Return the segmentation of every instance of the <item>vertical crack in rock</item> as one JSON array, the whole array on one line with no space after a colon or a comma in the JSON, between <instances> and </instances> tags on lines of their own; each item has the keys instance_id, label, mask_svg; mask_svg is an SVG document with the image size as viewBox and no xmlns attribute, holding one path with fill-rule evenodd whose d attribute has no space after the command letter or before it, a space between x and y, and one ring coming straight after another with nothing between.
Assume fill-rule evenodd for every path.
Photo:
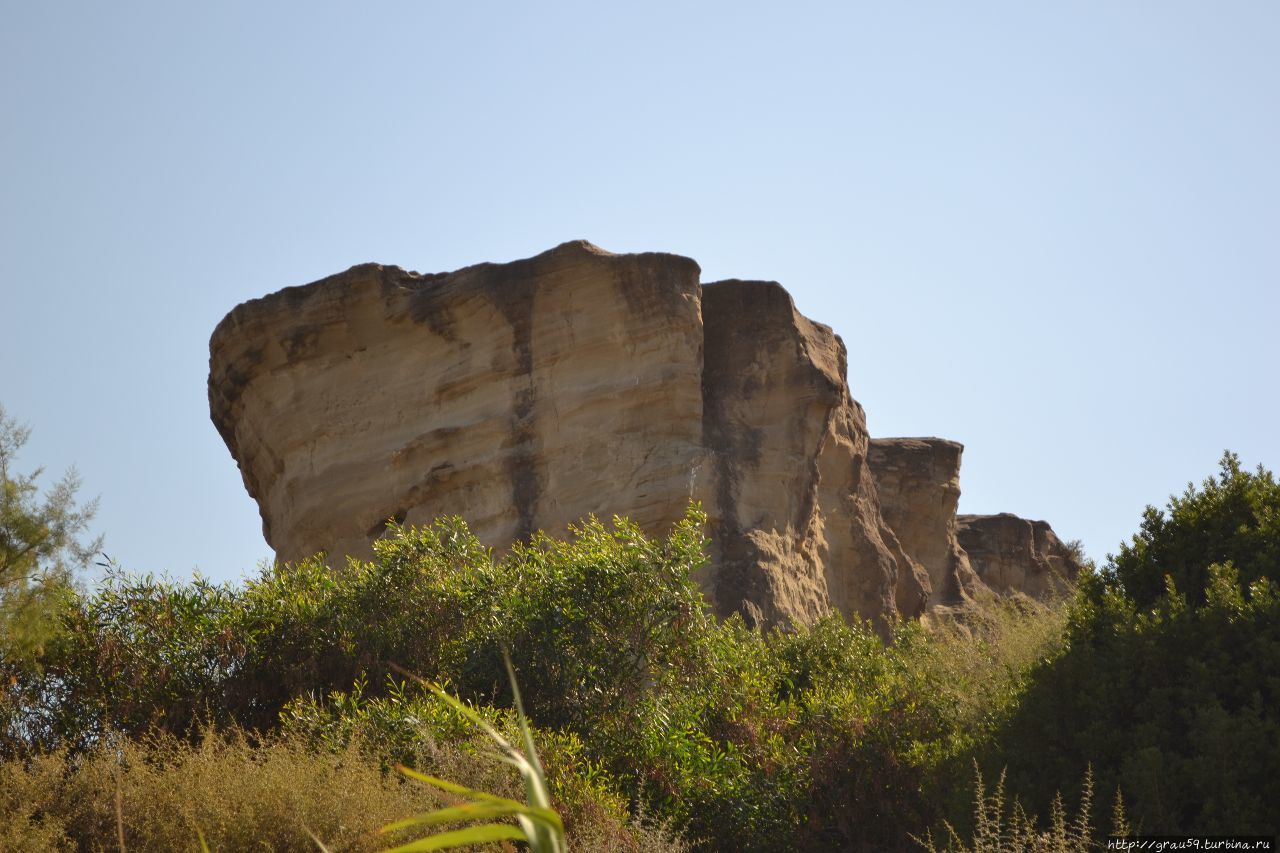
<instances>
[{"instance_id":1,"label":"vertical crack in rock","mask_svg":"<svg viewBox=\"0 0 1280 853\"><path fill-rule=\"evenodd\" d=\"M527 541L536 530L537 506L543 487L538 465L537 398L534 377L534 356L533 331L538 271L532 262L517 263L488 269L481 289L510 327L514 370L512 381L510 428L511 451L507 463L507 473L511 488L511 504L516 515L515 536L517 540Z\"/></svg>"},{"instance_id":2,"label":"vertical crack in rock","mask_svg":"<svg viewBox=\"0 0 1280 853\"><path fill-rule=\"evenodd\" d=\"M750 335L747 330L735 327L732 316L743 312L726 311L730 316L721 316L721 307L735 296L728 287L713 289L704 288L702 310L704 326L703 366L701 383L702 405L701 439L711 464L714 499L708 507L712 572L712 596L714 609L721 615L742 611L753 623L762 617L757 602L765 598L758 573L754 572L754 555L740 523L737 497L739 474L743 466L758 465L760 434L735 421L730 406L730 390L740 372L734 370L735 336ZM753 391L748 381L739 391L743 400L750 402Z\"/></svg>"}]
</instances>

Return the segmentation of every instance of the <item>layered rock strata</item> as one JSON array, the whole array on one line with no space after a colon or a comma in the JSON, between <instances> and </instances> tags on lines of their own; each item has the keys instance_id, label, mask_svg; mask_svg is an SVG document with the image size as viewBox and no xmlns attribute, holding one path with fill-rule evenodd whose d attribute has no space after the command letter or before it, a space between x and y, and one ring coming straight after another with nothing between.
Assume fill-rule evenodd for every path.
<instances>
[{"instance_id":1,"label":"layered rock strata","mask_svg":"<svg viewBox=\"0 0 1280 853\"><path fill-rule=\"evenodd\" d=\"M573 242L526 260L427 276L373 263L239 305L220 323L211 340L209 392L212 416L261 511L264 534L282 561L294 561L316 552L366 557L388 518L419 524L443 514L461 514L485 543L501 548L540 529L556 534L587 514L623 514L660 536L698 499L709 514L713 559L702 581L720 613L741 612L753 623L809 622L832 610L882 621L896 611L915 616L928 600L928 576L906 556L882 518L868 468L865 417L845 385L845 350L837 335L797 314L787 293L773 283L728 282L701 288L696 262L665 254L613 255L585 242Z\"/></svg>"},{"instance_id":2,"label":"layered rock strata","mask_svg":"<svg viewBox=\"0 0 1280 853\"><path fill-rule=\"evenodd\" d=\"M869 439L863 409L849 394L845 345L831 329L801 316L785 289L773 282L726 281L701 286L696 262L669 254L615 255L578 240L526 260L425 275L373 263L241 304L219 324L211 340L209 395L212 416L260 509L265 537L284 562L324 552L339 566L344 556L366 557L389 519L417 525L442 515L461 515L483 542L500 550L540 529L555 535L586 515L626 515L652 535L664 535L696 499L709 518L710 563L699 579L719 615L741 613L751 625L809 623L832 611L886 625L894 615L917 616L930 604L957 602L982 586L1040 594L1053 586L1050 575L1072 575L1067 553L1043 522L956 516L961 445L939 439Z\"/></svg>"},{"instance_id":3,"label":"layered rock strata","mask_svg":"<svg viewBox=\"0 0 1280 853\"><path fill-rule=\"evenodd\" d=\"M239 464L247 489L259 504L265 537L282 561L295 561L320 551L366 557L388 519L421 524L443 514L462 514L485 542L502 547L539 529L558 532L585 515L624 512L647 529L660 529L684 514L691 495L692 473L701 454L701 315L698 265L686 258L655 254L614 256L586 243L572 243L526 261L473 266L450 274L422 275L371 263L302 287L292 287L236 307L218 326L211 341L210 403L214 422Z\"/></svg>"}]
</instances>

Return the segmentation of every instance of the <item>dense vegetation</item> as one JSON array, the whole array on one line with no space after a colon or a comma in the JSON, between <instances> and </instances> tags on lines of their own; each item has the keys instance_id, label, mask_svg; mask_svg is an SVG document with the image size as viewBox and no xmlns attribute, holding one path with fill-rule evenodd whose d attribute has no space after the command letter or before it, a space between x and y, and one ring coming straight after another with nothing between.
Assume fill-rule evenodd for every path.
<instances>
[{"instance_id":1,"label":"dense vegetation","mask_svg":"<svg viewBox=\"0 0 1280 853\"><path fill-rule=\"evenodd\" d=\"M403 673L439 680L503 731L514 730L502 650L510 650L572 848L608 850L670 849L678 843L719 850L919 850L919 840L951 823L956 844L974 830L974 769L993 781L1007 766L998 812L1016 801L1049 817L1055 791L1074 796L1090 770L1101 801L1121 791L1130 822L1147 832L1276 832L1280 777L1280 494L1269 472L1247 473L1228 455L1221 475L1147 516L1139 536L1065 603L984 600L953 620L898 625L889 644L867 626L830 619L806 629L763 633L711 618L693 576L704 560L703 519L695 508L664 542L650 539L624 520L585 522L565 541L539 536L496 562L457 518L422 528L390 527L371 560L332 570L319 560L268 568L240 586L110 574L94 591L57 596L40 648L0 659L0 847L91 849L101 845L153 849L193 846L200 831L215 849L241 849L256 838L276 849L314 849L309 831L346 849L377 849L376 826L422 809L425 792L387 772L394 761L502 792L517 784L489 759L470 724ZM1073 832L1082 837L1111 825L1086 807ZM1170 579L1151 597L1150 576L1163 571Z\"/></svg>"},{"instance_id":2,"label":"dense vegetation","mask_svg":"<svg viewBox=\"0 0 1280 853\"><path fill-rule=\"evenodd\" d=\"M1148 507L1139 533L1098 575L1085 578L1073 603L1062 651L1034 668L1016 712L992 740L993 766L1008 764L1012 789L1027 799L1041 801L1066 779L1082 774L1091 761L1101 790L1121 789L1136 825L1147 832L1276 833L1280 828L1280 563L1280 488L1269 471L1245 472L1234 454L1225 454L1219 475L1169 501L1167 512Z\"/></svg>"}]
</instances>

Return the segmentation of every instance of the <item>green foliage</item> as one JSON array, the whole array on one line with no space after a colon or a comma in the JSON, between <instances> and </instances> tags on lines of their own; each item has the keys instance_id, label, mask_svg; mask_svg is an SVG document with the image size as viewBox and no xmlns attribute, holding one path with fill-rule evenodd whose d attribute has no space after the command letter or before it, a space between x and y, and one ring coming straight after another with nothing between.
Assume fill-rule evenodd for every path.
<instances>
[{"instance_id":1,"label":"green foliage","mask_svg":"<svg viewBox=\"0 0 1280 853\"><path fill-rule=\"evenodd\" d=\"M1270 581L1255 581L1247 596L1232 566L1214 566L1210 570L1204 605L1191 609L1175 590L1166 594L1152 611L1139 611L1134 603L1102 580L1091 581L1071 619L1066 651L1037 668L1016 715L1000 735L1000 750L994 760L1009 765L1012 788L1031 801L1043 801L1057 781L1080 773L1092 761L1105 788L1121 787L1138 826L1157 832L1272 832L1280 788L1280 598Z\"/></svg>"},{"instance_id":2,"label":"green foliage","mask_svg":"<svg viewBox=\"0 0 1280 853\"><path fill-rule=\"evenodd\" d=\"M1139 532L1112 558L1106 572L1140 608L1151 607L1165 594L1167 576L1193 607L1205 602L1210 565L1234 563L1246 587L1262 577L1280 583L1280 487L1272 473L1261 466L1253 474L1242 469L1238 456L1227 451L1220 461L1220 476L1207 478L1198 490L1191 484L1182 496L1171 496L1166 512L1147 506Z\"/></svg>"},{"instance_id":3,"label":"green foliage","mask_svg":"<svg viewBox=\"0 0 1280 853\"><path fill-rule=\"evenodd\" d=\"M298 697L348 690L361 678L380 696L392 663L451 683L466 699L510 701L499 650L508 645L520 670L547 674L528 690L531 717L541 723L583 729L660 681L690 677L690 663L682 658L686 637L698 635L695 622L710 623L690 574L702 560L700 517L693 513L665 542L651 542L624 520L608 532L599 522L589 521L567 543L540 537L496 563L459 520L444 520L427 529L393 529L372 562L353 562L338 572L316 559L270 568L243 587L109 573L94 594L68 600L58 613L61 634L40 656L40 669L16 674L11 694L22 697L22 714L0 739L0 752L26 746L84 748L110 730L136 736L157 729L187 737L202 721L266 731L276 726L282 709Z\"/></svg>"},{"instance_id":4,"label":"green foliage","mask_svg":"<svg viewBox=\"0 0 1280 853\"><path fill-rule=\"evenodd\" d=\"M222 723L234 721L227 707L236 700L225 692L237 671L244 651L242 596L232 588L198 579L190 583L130 577L112 570L94 594L67 599L57 614L59 630L38 660L39 665L14 674L9 693L17 709L6 732L0 732L0 755L32 749L86 749L112 731L137 736L156 730L183 736L193 735L201 721Z\"/></svg>"},{"instance_id":5,"label":"green foliage","mask_svg":"<svg viewBox=\"0 0 1280 853\"><path fill-rule=\"evenodd\" d=\"M10 419L0 405L0 678L12 675L11 668L38 651L50 637L54 622L49 615L71 586L74 570L83 567L99 548L102 540L79 541L96 509L96 500L78 508L75 500L81 482L72 468L40 498L38 482L42 468L24 476L12 469L17 454L29 438L29 429Z\"/></svg>"},{"instance_id":6,"label":"green foliage","mask_svg":"<svg viewBox=\"0 0 1280 853\"><path fill-rule=\"evenodd\" d=\"M525 783L525 803L465 787L454 782L430 776L400 765L396 768L408 777L464 798L463 803L397 821L382 828L380 832L389 833L419 827L505 818L515 818L519 827L503 822L471 825L461 829L443 831L393 848L386 853L448 849L497 840L520 840L526 842L533 853L566 853L565 829L561 817L551 806L550 790L524 710L516 679L509 657L503 653L524 749L516 748L478 713L436 685L429 685L432 693L487 734L500 750L495 757L516 767Z\"/></svg>"},{"instance_id":7,"label":"green foliage","mask_svg":"<svg viewBox=\"0 0 1280 853\"><path fill-rule=\"evenodd\" d=\"M0 684L0 764L8 782L27 792L46 767L56 767L57 785L94 804L93 816L63 800L8 801L0 842L28 835L49 847L110 845L116 813L85 786L153 771L169 786L206 745L211 724L245 743L217 772L254 778L284 744L298 756L291 773L341 756L399 793L392 765L516 802L517 788L475 770L484 741L475 738L473 715L509 742L525 738L503 655L506 647L525 680L525 710L545 763L546 795L532 805L562 813L567 837L583 849L632 849L672 842L665 830L621 825L622 812L647 810L705 850L904 850L950 820L952 848L984 850L1010 839L1017 849L1082 849L1091 824L1054 805L1041 826L1022 804L1045 804L1091 766L1101 790L1120 790L1139 832L1273 832L1280 791L1280 595L1276 582L1278 491L1270 472L1244 473L1229 454L1221 476L1171 501L1168 515L1149 511L1140 533L1102 573L1086 572L1068 605L991 598L927 622L898 624L887 644L870 627L833 617L806 628L762 632L712 618L692 576L703 560L702 516L695 508L666 540L652 540L625 520L583 522L564 542L540 535L496 561L457 518L420 528L391 525L372 558L334 569L318 559L269 568L241 587L110 573L91 595L67 589L45 603L54 628ZM216 813L170 811L151 824L136 815L124 785L126 829L139 839L183 846L205 832L213 849L243 841ZM309 817L268 838L283 850L316 836L360 848L322 816L319 786L304 786L296 811ZM968 794L972 759L990 770L1008 768L992 799L981 788L975 813ZM397 678L397 670L421 673L466 703L450 707L419 685ZM394 795L372 807L380 822L423 811Z\"/></svg>"},{"instance_id":8,"label":"green foliage","mask_svg":"<svg viewBox=\"0 0 1280 853\"><path fill-rule=\"evenodd\" d=\"M887 646L869 627L831 618L809 628L763 634L734 619L716 623L691 577L704 558L700 514L695 511L664 541L650 540L624 520L607 527L590 519L563 542L540 536L496 562L457 519L418 529L392 526L370 562L353 561L337 572L316 559L270 569L242 587L110 574L95 593L70 600L60 613L63 633L42 655L44 677L14 686L25 716L0 743L9 755L63 749L89 755L113 737L145 738L156 732L196 743L203 725L238 726L270 738L277 732L330 754L374 743L365 760L385 770L396 762L413 765L436 745L467 743L470 723L419 687L395 679L393 665L429 676L463 698L497 730L519 736L501 649L508 646L526 679L526 706L545 757L550 791L564 807L570 838L592 823L575 815L615 812L627 799L714 850L888 850L908 845L938 817L937 798L970 746L1006 715L1027 665L1041 657L1054 630L1041 614L988 602L951 628L903 624Z\"/></svg>"}]
</instances>

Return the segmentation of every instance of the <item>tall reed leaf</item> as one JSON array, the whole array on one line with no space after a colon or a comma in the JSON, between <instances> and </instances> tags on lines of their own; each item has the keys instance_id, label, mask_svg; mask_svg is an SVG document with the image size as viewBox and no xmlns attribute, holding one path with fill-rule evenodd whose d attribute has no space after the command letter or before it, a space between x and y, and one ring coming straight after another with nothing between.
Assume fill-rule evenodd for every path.
<instances>
[{"instance_id":1,"label":"tall reed leaf","mask_svg":"<svg viewBox=\"0 0 1280 853\"><path fill-rule=\"evenodd\" d=\"M380 829L384 834L419 826L425 827L451 823L514 817L518 825L503 823L483 823L463 829L442 832L392 848L384 853L442 850L490 841L507 840L525 841L533 853L567 853L563 822L558 813L551 808L549 790L528 722L510 658L504 650L504 660L511 685L524 749L517 749L473 709L445 691L439 685L423 682L440 698L486 733L498 747L495 757L517 768L525 782L526 798L525 803L475 790L398 765L397 769L405 776L467 799L465 803L446 807L389 824Z\"/></svg>"}]
</instances>

